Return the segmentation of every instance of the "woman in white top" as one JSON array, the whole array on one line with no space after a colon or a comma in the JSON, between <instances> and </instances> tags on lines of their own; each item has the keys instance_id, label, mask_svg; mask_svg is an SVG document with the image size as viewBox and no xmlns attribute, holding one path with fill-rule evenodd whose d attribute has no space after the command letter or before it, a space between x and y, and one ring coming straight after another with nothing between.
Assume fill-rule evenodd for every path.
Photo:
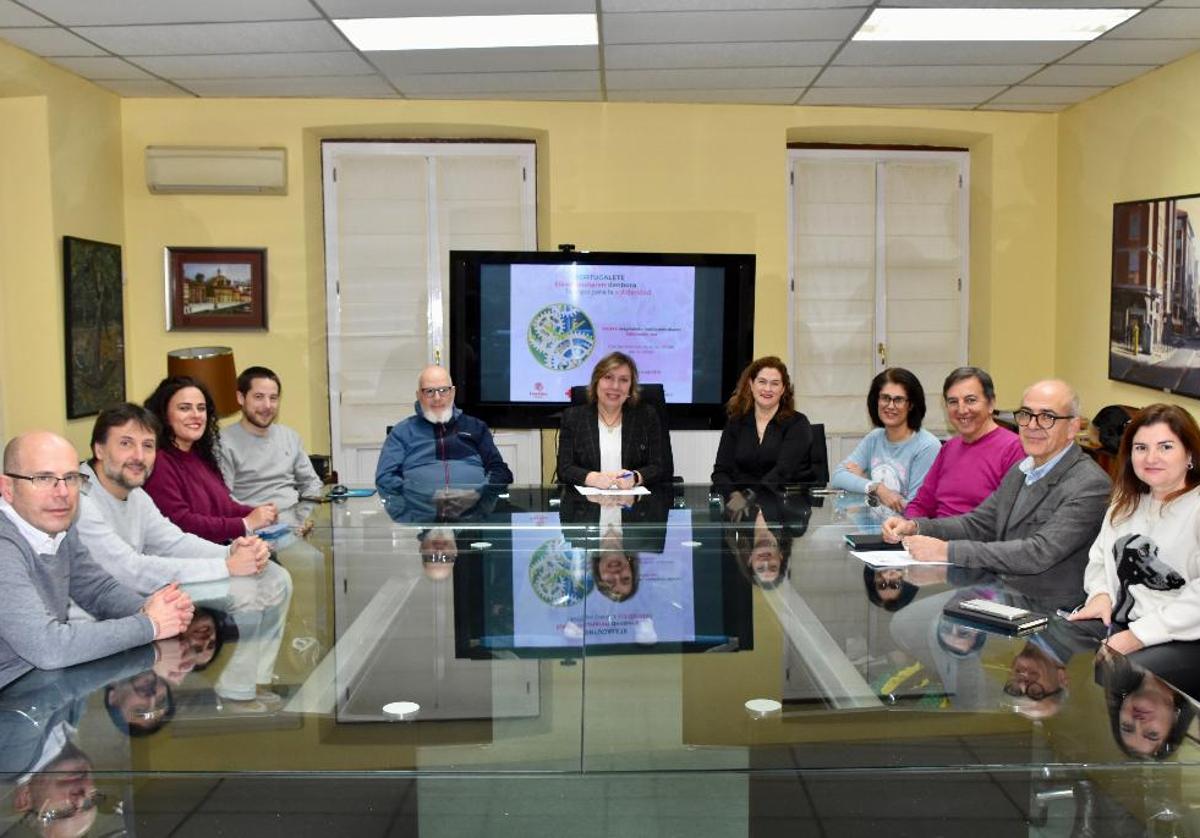
<instances>
[{"instance_id":1,"label":"woman in white top","mask_svg":"<svg viewBox=\"0 0 1200 838\"><path fill-rule=\"evenodd\" d=\"M1200 428L1189 413L1174 405L1152 404L1140 411L1127 426L1122 439L1111 502L1100 533L1092 547L1084 581L1087 600L1071 620L1100 620L1106 627L1107 646L1171 681L1173 673L1200 683L1200 671L1187 678L1186 673L1200 668L1200 631L1200 468ZM1122 582L1133 602L1123 608ZM1189 685L1175 681L1176 685L1188 690ZM1145 654L1156 647L1159 654Z\"/></svg>"}]
</instances>

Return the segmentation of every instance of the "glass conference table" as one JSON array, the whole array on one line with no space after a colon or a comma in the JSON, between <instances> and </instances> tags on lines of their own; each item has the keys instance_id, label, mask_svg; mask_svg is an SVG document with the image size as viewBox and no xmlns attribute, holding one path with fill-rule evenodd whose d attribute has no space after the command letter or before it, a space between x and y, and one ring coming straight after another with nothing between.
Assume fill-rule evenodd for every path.
<instances>
[{"instance_id":1,"label":"glass conference table","mask_svg":"<svg viewBox=\"0 0 1200 838\"><path fill-rule=\"evenodd\" d=\"M1093 642L1054 615L1044 631L1017 638L944 616L944 607L974 597L1049 613L1065 602L1030 579L1005 581L941 567L875 570L848 553L843 537L877 526L881 516L857 495L759 494L750 504L730 510L701 486L673 486L638 499L584 498L573 490L513 487L488 494L354 498L315 506L308 536L285 535L275 546L279 567L260 578L192 588L200 609L188 636L57 673L31 673L0 692L0 834L52 834L55 828L90 824L91 834L602 835L946 834L1049 835L1200 834L1196 704L1117 656L1098 656Z\"/></svg>"}]
</instances>

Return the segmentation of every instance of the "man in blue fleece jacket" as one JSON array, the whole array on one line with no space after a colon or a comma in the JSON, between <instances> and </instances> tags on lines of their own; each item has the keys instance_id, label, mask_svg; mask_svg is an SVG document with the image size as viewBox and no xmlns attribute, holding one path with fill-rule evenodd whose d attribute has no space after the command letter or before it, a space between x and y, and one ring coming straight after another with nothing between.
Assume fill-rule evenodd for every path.
<instances>
[{"instance_id":1,"label":"man in blue fleece jacket","mask_svg":"<svg viewBox=\"0 0 1200 838\"><path fill-rule=\"evenodd\" d=\"M454 386L447 371L439 366L428 366L419 375L415 414L394 426L383 446L376 472L376 485L381 494L399 493L406 481L416 478L424 485L435 485L455 489L474 490L486 484L510 484L514 477L496 447L485 422L462 413L454 404Z\"/></svg>"}]
</instances>

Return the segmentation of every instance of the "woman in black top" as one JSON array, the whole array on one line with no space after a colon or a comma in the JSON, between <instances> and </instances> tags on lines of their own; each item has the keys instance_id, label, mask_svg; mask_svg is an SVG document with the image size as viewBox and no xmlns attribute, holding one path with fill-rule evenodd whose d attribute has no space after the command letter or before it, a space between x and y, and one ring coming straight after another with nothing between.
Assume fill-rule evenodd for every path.
<instances>
[{"instance_id":1,"label":"woman in black top","mask_svg":"<svg viewBox=\"0 0 1200 838\"><path fill-rule=\"evenodd\" d=\"M712 476L713 485L726 499L739 488L815 481L816 477L810 458L813 431L806 417L795 410L793 389L786 366L778 357L768 356L753 361L741 374L736 390L727 403L728 422L722 434Z\"/></svg>"},{"instance_id":2,"label":"woman in black top","mask_svg":"<svg viewBox=\"0 0 1200 838\"><path fill-rule=\"evenodd\" d=\"M588 389L588 404L569 407L563 413L558 445L557 464L558 480L563 483L605 489L629 489L642 484L652 484L670 477L664 473L660 423L654 409L640 400L637 367L633 358L621 352L612 352L596 363Z\"/></svg>"}]
</instances>

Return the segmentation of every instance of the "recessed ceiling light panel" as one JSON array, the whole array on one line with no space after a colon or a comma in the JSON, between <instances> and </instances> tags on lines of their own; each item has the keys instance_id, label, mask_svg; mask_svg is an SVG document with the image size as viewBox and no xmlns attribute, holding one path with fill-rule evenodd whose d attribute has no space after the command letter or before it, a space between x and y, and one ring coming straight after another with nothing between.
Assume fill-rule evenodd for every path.
<instances>
[{"instance_id":1,"label":"recessed ceiling light panel","mask_svg":"<svg viewBox=\"0 0 1200 838\"><path fill-rule=\"evenodd\" d=\"M332 21L357 48L363 51L385 51L588 45L598 45L597 23L595 14L546 14L542 15L511 15L341 19Z\"/></svg>"},{"instance_id":2,"label":"recessed ceiling light panel","mask_svg":"<svg viewBox=\"0 0 1200 838\"><path fill-rule=\"evenodd\" d=\"M874 10L852 39L859 41L1091 41L1135 15L1140 9L953 8L882 8Z\"/></svg>"}]
</instances>

